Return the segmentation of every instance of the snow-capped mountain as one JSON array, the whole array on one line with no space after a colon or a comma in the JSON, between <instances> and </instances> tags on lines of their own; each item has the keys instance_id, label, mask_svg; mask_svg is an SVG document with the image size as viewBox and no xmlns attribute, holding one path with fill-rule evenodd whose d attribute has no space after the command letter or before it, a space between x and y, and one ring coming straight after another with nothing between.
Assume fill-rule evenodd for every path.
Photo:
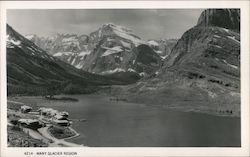
<instances>
[{"instance_id":1,"label":"snow-capped mountain","mask_svg":"<svg viewBox=\"0 0 250 157\"><path fill-rule=\"evenodd\" d=\"M35 42L38 46L47 51L55 57L78 68L92 73L96 73L104 75L118 73L134 73L135 75L142 76L151 74L161 66L161 60L165 58L169 53L175 43L173 40L157 40L158 46L152 46L149 42L142 39L133 33L130 29L110 23L101 26L98 30L93 32L89 34L89 36L84 35L80 36L74 35L58 35L53 37L47 38L37 38L33 35L29 35L27 36L30 40ZM145 56L144 56L144 62L139 62L138 55L142 53L142 49L147 51ZM146 55L148 59L145 59Z\"/></svg>"},{"instance_id":2,"label":"snow-capped mountain","mask_svg":"<svg viewBox=\"0 0 250 157\"><path fill-rule=\"evenodd\" d=\"M51 37L38 37L37 35L31 34L30 35L26 35L25 37L33 42L39 47L48 52L49 54L54 55L55 53L60 53L57 55L58 57L61 52L62 56L63 54L64 53L68 54L70 52L74 53L78 53L82 51L86 51L87 48L88 36L84 35L79 36L74 34L57 34Z\"/></svg>"},{"instance_id":3,"label":"snow-capped mountain","mask_svg":"<svg viewBox=\"0 0 250 157\"><path fill-rule=\"evenodd\" d=\"M90 54L90 52L88 46L88 40L89 40L88 36L84 35L80 35L80 36L73 34L56 34L55 36L49 37L39 37L35 35L26 35L26 38L30 40L36 44L38 46L43 49L50 54L57 58L58 58L63 61L74 66L79 69L80 69L79 64L83 60L86 55Z\"/></svg>"},{"instance_id":4,"label":"snow-capped mountain","mask_svg":"<svg viewBox=\"0 0 250 157\"><path fill-rule=\"evenodd\" d=\"M159 55L152 49L148 46L146 41L144 41L137 36L132 33L132 31L126 28L112 24L105 24L96 31L90 34L89 39L89 45L91 53L87 55L83 62L80 64L81 69L91 72L102 74L111 74L117 72L127 72L134 73L138 74L142 76L146 74L149 74L160 67L161 63L161 59ZM144 59L143 61L137 56L141 56L145 51Z\"/></svg>"},{"instance_id":5,"label":"snow-capped mountain","mask_svg":"<svg viewBox=\"0 0 250 157\"><path fill-rule=\"evenodd\" d=\"M21 94L25 93L34 94L45 94L56 90L61 92L65 90L67 91L90 92L96 89L98 85L103 85L120 83L122 82L114 80L111 78L107 78L79 70L68 64L48 54L42 49L32 42L17 32L11 27L7 24L7 41L6 45L7 51L7 70L8 92L12 94L16 93ZM76 89L77 86L82 87L80 90Z\"/></svg>"}]
</instances>

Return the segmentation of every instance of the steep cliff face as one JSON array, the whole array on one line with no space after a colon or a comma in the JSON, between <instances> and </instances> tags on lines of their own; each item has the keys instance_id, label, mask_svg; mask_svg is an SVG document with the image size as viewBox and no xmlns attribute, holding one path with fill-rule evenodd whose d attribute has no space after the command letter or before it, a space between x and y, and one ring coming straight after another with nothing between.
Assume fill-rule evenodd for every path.
<instances>
[{"instance_id":1,"label":"steep cliff face","mask_svg":"<svg viewBox=\"0 0 250 157\"><path fill-rule=\"evenodd\" d=\"M240 35L238 31L234 29L236 25L240 26L238 20L238 24L234 23L237 21L231 23L231 25L227 24L220 27L211 22L211 24L208 19L208 23L205 25L199 24L186 32L183 35L174 48L169 56L165 61L165 70L177 71L182 74L191 78L200 77L204 79L211 80L215 80L225 85L229 86L233 86L239 89L240 71ZM215 17L219 19L225 19L232 20L230 12L236 17L240 16L235 14L240 12L236 10L224 9L226 10L205 10L202 14L199 20L204 19L204 16L209 16L212 20L214 16ZM233 29L227 29L224 27L229 27Z\"/></svg>"},{"instance_id":2,"label":"steep cliff face","mask_svg":"<svg viewBox=\"0 0 250 157\"><path fill-rule=\"evenodd\" d=\"M216 26L233 30L240 31L240 9L208 9L204 11L203 11L198 21L197 25L200 26Z\"/></svg>"},{"instance_id":3,"label":"steep cliff face","mask_svg":"<svg viewBox=\"0 0 250 157\"><path fill-rule=\"evenodd\" d=\"M199 79L206 80L210 82L219 84L225 87L231 87L238 90L240 87L240 38L239 33L224 28L218 27L194 27L183 35L181 39L175 47L169 57L165 62L165 67L162 71L173 71L177 72L185 77L196 80Z\"/></svg>"}]
</instances>

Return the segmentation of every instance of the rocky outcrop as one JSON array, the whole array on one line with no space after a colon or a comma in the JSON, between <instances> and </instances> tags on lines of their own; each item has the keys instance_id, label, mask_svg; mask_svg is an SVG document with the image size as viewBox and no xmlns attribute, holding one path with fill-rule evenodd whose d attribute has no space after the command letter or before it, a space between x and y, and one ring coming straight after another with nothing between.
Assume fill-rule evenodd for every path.
<instances>
[{"instance_id":1,"label":"rocky outcrop","mask_svg":"<svg viewBox=\"0 0 250 157\"><path fill-rule=\"evenodd\" d=\"M216 26L228 29L234 30L239 32L240 30L240 9L208 9L204 11L203 11L198 21L197 25L200 26Z\"/></svg>"}]
</instances>

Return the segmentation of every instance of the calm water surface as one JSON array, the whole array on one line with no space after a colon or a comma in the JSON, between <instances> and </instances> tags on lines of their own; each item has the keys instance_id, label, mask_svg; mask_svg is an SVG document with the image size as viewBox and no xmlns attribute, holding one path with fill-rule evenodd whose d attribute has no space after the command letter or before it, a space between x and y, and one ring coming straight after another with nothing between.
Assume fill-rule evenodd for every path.
<instances>
[{"instance_id":1,"label":"calm water surface","mask_svg":"<svg viewBox=\"0 0 250 157\"><path fill-rule=\"evenodd\" d=\"M82 144L89 146L107 146L135 146L139 147L144 146L222 146L240 146L240 118L224 117L214 116L205 114L171 111L171 110L130 103L109 101L109 97L92 95L75 95L70 97L78 98L79 102L65 102L53 101L50 103L41 104L41 106L49 106L55 109L68 111L71 119L87 119L87 122L80 122L74 121L73 128L82 135L69 141Z\"/></svg>"}]
</instances>

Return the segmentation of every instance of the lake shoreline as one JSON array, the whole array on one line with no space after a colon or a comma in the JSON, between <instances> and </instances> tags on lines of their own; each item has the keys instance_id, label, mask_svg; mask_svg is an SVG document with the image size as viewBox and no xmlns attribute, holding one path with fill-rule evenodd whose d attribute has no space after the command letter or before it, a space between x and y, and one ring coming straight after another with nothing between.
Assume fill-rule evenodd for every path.
<instances>
[{"instance_id":1,"label":"lake shoreline","mask_svg":"<svg viewBox=\"0 0 250 157\"><path fill-rule=\"evenodd\" d=\"M127 103L131 103L134 104L134 103L142 105L149 107L158 107L163 109L172 110L180 112L185 112L198 113L211 115L215 116L228 117L236 117L240 118L241 116L239 115L241 115L240 111L232 113L229 113L233 111L229 109L225 109L225 107L222 107L222 109L217 109L205 108L202 106L189 106L185 105L186 101L179 101L180 103L181 104L177 103L173 105L162 105L156 102L157 103L152 104L152 103L134 99L131 99L127 97L118 98L119 100L117 101L122 101ZM114 101L115 100L114 98L116 98L120 96L121 95L112 95L104 93L93 93L91 94L85 94L83 95L92 97L98 96L96 97L101 96L109 97L110 101ZM47 99L42 96L11 96L7 98L9 99L10 97L12 100L26 98L34 98L45 99L52 102L54 101L58 101L58 102L62 101L63 102L65 100L53 100ZM62 95L58 95L56 96L64 97L64 94L60 94ZM74 95L68 95L71 96L77 96L78 94L76 94ZM70 99L75 100L77 99L75 99L70 97ZM83 94L79 94L80 96L81 95ZM110 99L114 99L114 100L112 100ZM71 101L74 102L76 101Z\"/></svg>"}]
</instances>

